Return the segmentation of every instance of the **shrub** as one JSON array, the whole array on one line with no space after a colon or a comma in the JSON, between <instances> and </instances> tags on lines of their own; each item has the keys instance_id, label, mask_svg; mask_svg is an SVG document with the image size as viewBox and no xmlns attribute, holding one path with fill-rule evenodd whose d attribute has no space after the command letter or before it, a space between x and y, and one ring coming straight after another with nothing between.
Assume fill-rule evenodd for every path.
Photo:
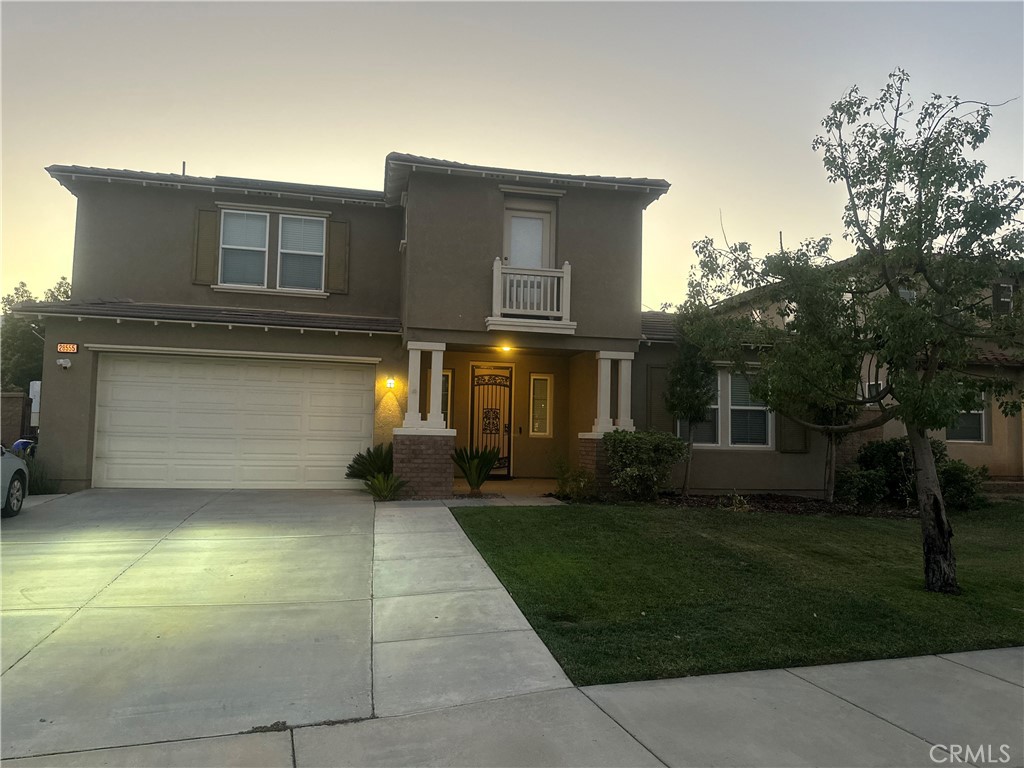
<instances>
[{"instance_id":1,"label":"shrub","mask_svg":"<svg viewBox=\"0 0 1024 768\"><path fill-rule=\"evenodd\" d=\"M909 441L905 436L881 441L872 441L862 445L855 460L862 471L877 473L879 487L884 488L884 499L907 507L916 506L917 502L914 463ZM958 460L949 459L946 444L933 437L930 441L935 461L937 473L944 500L950 507L964 509L976 506L982 501L981 489L982 483L987 477L987 468L975 469ZM840 480L837 472L837 497L839 494ZM862 478L856 482L867 483L867 478ZM866 489L861 487L859 492L867 493ZM858 503L869 503L858 499Z\"/></svg>"},{"instance_id":2,"label":"shrub","mask_svg":"<svg viewBox=\"0 0 1024 768\"><path fill-rule=\"evenodd\" d=\"M950 509L969 509L980 505L983 500L983 496L981 492L982 485L988 476L988 467L974 468L959 460L948 460L937 468L940 485L945 503Z\"/></svg>"},{"instance_id":3,"label":"shrub","mask_svg":"<svg viewBox=\"0 0 1024 768\"><path fill-rule=\"evenodd\" d=\"M378 445L357 454L347 467L345 477L355 479L366 480L377 475L391 475L393 471L393 445L378 444Z\"/></svg>"},{"instance_id":4,"label":"shrub","mask_svg":"<svg viewBox=\"0 0 1024 768\"><path fill-rule=\"evenodd\" d=\"M871 441L861 446L856 457L856 463L862 470L880 470L884 476L885 498L895 503L910 506L916 505L916 487L913 457L908 438L900 437L886 440ZM933 438L930 442L937 467L948 460L945 442Z\"/></svg>"},{"instance_id":5,"label":"shrub","mask_svg":"<svg viewBox=\"0 0 1024 768\"><path fill-rule=\"evenodd\" d=\"M603 443L609 468L611 484L628 499L638 501L651 501L657 498L658 491L666 485L671 467L686 457L687 447L683 441L667 433L655 432L632 432L616 430L603 435Z\"/></svg>"},{"instance_id":6,"label":"shrub","mask_svg":"<svg viewBox=\"0 0 1024 768\"><path fill-rule=\"evenodd\" d=\"M365 491L369 493L375 501L391 501L397 499L408 483L400 478L390 473L378 473L364 479Z\"/></svg>"},{"instance_id":7,"label":"shrub","mask_svg":"<svg viewBox=\"0 0 1024 768\"><path fill-rule=\"evenodd\" d=\"M480 495L480 488L490 474L499 457L499 452L497 448L483 449L476 448L471 450L464 448L459 448L450 456L462 473L470 487L470 495Z\"/></svg>"},{"instance_id":8,"label":"shrub","mask_svg":"<svg viewBox=\"0 0 1024 768\"><path fill-rule=\"evenodd\" d=\"M559 459L556 463L556 478L557 486L555 495L560 499L569 501L571 503L578 503L589 500L595 497L595 491L596 483L593 474L582 468L572 469L564 459Z\"/></svg>"},{"instance_id":9,"label":"shrub","mask_svg":"<svg viewBox=\"0 0 1024 768\"><path fill-rule=\"evenodd\" d=\"M859 505L870 505L879 503L886 498L887 493L885 472L876 468L869 470L850 468L841 468L836 471L835 488L835 499L842 502Z\"/></svg>"}]
</instances>

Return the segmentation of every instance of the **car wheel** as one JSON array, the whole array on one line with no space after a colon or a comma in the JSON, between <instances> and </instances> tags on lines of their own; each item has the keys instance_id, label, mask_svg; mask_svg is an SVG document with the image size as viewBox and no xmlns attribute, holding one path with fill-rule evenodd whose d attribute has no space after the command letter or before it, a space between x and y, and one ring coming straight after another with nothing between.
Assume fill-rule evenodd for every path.
<instances>
[{"instance_id":1,"label":"car wheel","mask_svg":"<svg viewBox=\"0 0 1024 768\"><path fill-rule=\"evenodd\" d=\"M2 517L6 518L18 515L21 511L25 496L25 483L23 475L19 472L14 475L9 483L2 510Z\"/></svg>"}]
</instances>

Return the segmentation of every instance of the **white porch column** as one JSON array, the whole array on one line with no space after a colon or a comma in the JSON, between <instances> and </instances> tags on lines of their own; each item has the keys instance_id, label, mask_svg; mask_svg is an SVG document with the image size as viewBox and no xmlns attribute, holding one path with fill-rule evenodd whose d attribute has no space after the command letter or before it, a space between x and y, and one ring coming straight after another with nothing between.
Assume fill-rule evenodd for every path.
<instances>
[{"instance_id":1,"label":"white porch column","mask_svg":"<svg viewBox=\"0 0 1024 768\"><path fill-rule=\"evenodd\" d=\"M593 429L593 433L601 433L609 431L614 427L611 417L611 358L606 356L604 352L597 352L598 372L597 409Z\"/></svg>"},{"instance_id":2,"label":"white porch column","mask_svg":"<svg viewBox=\"0 0 1024 768\"><path fill-rule=\"evenodd\" d=\"M634 431L634 425L631 415L631 373L632 353L629 358L622 358L618 360L618 401L617 418L615 424L619 430Z\"/></svg>"},{"instance_id":3,"label":"white porch column","mask_svg":"<svg viewBox=\"0 0 1024 768\"><path fill-rule=\"evenodd\" d=\"M409 341L407 345L409 352L409 407L403 427L421 429L445 429L441 410L441 399L443 360L443 353L446 343ZM419 386L422 366L421 357L423 352L431 352L430 387L430 398L426 420L420 417L420 397Z\"/></svg>"},{"instance_id":4,"label":"white porch column","mask_svg":"<svg viewBox=\"0 0 1024 768\"><path fill-rule=\"evenodd\" d=\"M421 369L421 350L410 343L409 348L408 379L408 397L407 412L402 426L408 428L415 428L421 426L419 392Z\"/></svg>"},{"instance_id":5,"label":"white porch column","mask_svg":"<svg viewBox=\"0 0 1024 768\"><path fill-rule=\"evenodd\" d=\"M439 429L445 429L444 416L442 409L442 383L444 344L441 349L431 349L430 390L430 398L426 425L430 428Z\"/></svg>"}]
</instances>

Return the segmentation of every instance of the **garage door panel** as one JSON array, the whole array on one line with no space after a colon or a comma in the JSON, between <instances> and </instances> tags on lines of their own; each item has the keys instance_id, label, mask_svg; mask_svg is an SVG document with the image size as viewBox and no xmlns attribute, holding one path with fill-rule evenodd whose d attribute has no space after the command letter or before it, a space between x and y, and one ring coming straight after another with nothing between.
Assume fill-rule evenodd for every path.
<instances>
[{"instance_id":1,"label":"garage door panel","mask_svg":"<svg viewBox=\"0 0 1024 768\"><path fill-rule=\"evenodd\" d=\"M244 460L259 457L281 457L284 461L289 457L299 456L303 451L303 441L297 438L293 439L266 437L247 437L241 444L239 451Z\"/></svg>"},{"instance_id":2,"label":"garage door panel","mask_svg":"<svg viewBox=\"0 0 1024 768\"><path fill-rule=\"evenodd\" d=\"M166 461L135 461L106 465L104 479L111 483L121 483L138 486L157 486L167 483L169 466Z\"/></svg>"},{"instance_id":3,"label":"garage door panel","mask_svg":"<svg viewBox=\"0 0 1024 768\"><path fill-rule=\"evenodd\" d=\"M154 431L162 432L171 426L171 414L163 411L155 411L151 409L129 409L117 410L110 408L103 408L98 411L97 418L97 423L112 431L139 432L150 433Z\"/></svg>"},{"instance_id":4,"label":"garage door panel","mask_svg":"<svg viewBox=\"0 0 1024 768\"><path fill-rule=\"evenodd\" d=\"M325 416L311 419L308 429L312 433L343 433L369 437L373 430L367 427L372 423L367 416Z\"/></svg>"},{"instance_id":5,"label":"garage door panel","mask_svg":"<svg viewBox=\"0 0 1024 768\"><path fill-rule=\"evenodd\" d=\"M267 361L152 355L102 354L99 364L93 484L102 487L136 487L273 488L278 487L341 488L362 487L359 483L344 479L345 468L355 454L372 444L375 368L366 365Z\"/></svg>"},{"instance_id":6,"label":"garage door panel","mask_svg":"<svg viewBox=\"0 0 1024 768\"><path fill-rule=\"evenodd\" d=\"M189 431L198 434L221 434L227 430L234 431L239 421L238 414L221 410L199 411L192 411L184 410L180 407L172 416L171 430L177 429Z\"/></svg>"},{"instance_id":7,"label":"garage door panel","mask_svg":"<svg viewBox=\"0 0 1024 768\"><path fill-rule=\"evenodd\" d=\"M234 405L234 391L220 387L203 387L191 385L177 387L177 400L180 405L194 407Z\"/></svg>"},{"instance_id":8,"label":"garage door panel","mask_svg":"<svg viewBox=\"0 0 1024 768\"><path fill-rule=\"evenodd\" d=\"M270 388L262 389L252 388L244 391L244 398L240 405L254 409L269 408L281 410L296 410L302 407L304 399L302 391L294 389L286 389Z\"/></svg>"},{"instance_id":9,"label":"garage door panel","mask_svg":"<svg viewBox=\"0 0 1024 768\"><path fill-rule=\"evenodd\" d=\"M168 452L173 455L179 457L187 456L220 459L233 457L237 450L237 439L233 437L224 437L204 435L180 435L170 440L164 438L164 442L169 445Z\"/></svg>"}]
</instances>

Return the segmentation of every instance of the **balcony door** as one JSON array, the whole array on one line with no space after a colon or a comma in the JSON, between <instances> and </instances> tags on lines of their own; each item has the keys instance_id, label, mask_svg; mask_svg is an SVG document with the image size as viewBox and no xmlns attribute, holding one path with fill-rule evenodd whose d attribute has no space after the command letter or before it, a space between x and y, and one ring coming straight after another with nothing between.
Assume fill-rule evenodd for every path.
<instances>
[{"instance_id":1,"label":"balcony door","mask_svg":"<svg viewBox=\"0 0 1024 768\"><path fill-rule=\"evenodd\" d=\"M555 208L553 202L511 198L506 200L505 211L505 242L503 259L505 266L520 269L555 269L554 226Z\"/></svg>"},{"instance_id":2,"label":"balcony door","mask_svg":"<svg viewBox=\"0 0 1024 768\"><path fill-rule=\"evenodd\" d=\"M511 479L512 415L512 366L474 364L472 368L470 448L481 449L496 448L499 452L499 458L492 471L490 478Z\"/></svg>"}]
</instances>

